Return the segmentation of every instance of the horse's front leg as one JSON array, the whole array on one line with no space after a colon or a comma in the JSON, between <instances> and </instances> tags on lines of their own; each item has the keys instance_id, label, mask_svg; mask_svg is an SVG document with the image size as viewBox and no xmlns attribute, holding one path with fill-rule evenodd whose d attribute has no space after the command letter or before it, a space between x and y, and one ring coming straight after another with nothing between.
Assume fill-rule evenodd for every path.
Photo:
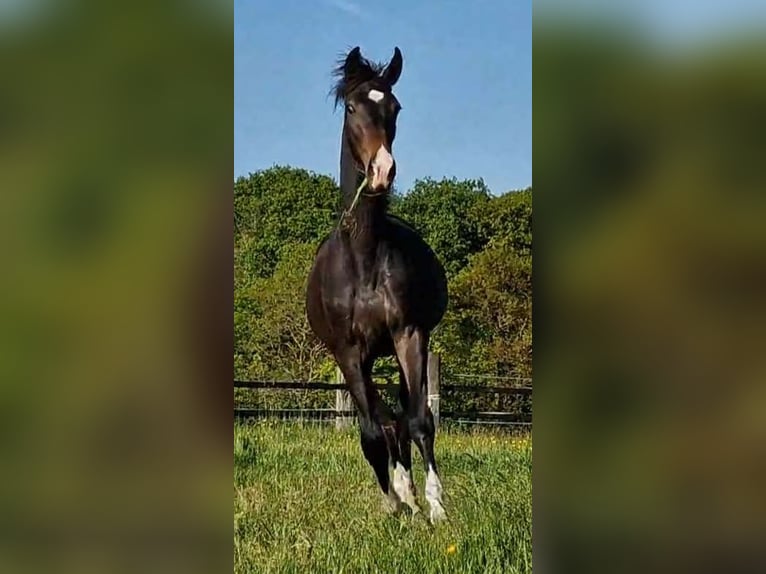
<instances>
[{"instance_id":1,"label":"horse's front leg","mask_svg":"<svg viewBox=\"0 0 766 574\"><path fill-rule=\"evenodd\" d=\"M408 422L409 394L405 375L400 364L399 369L399 398L402 409L402 413L397 423L397 434L399 457L395 464L393 482L393 487L402 501L409 506L414 515L421 510L416 499L416 491L412 477L412 465L411 442Z\"/></svg>"},{"instance_id":2,"label":"horse's front leg","mask_svg":"<svg viewBox=\"0 0 766 574\"><path fill-rule=\"evenodd\" d=\"M447 517L442 500L443 490L435 459L434 448L435 429L432 414L427 403L428 398L426 374L428 350L428 333L416 328L410 328L404 330L395 337L395 347L398 360L405 375L408 389L407 414L409 435L419 449L423 459L426 473L425 496L430 508L429 516L433 524Z\"/></svg>"},{"instance_id":3,"label":"horse's front leg","mask_svg":"<svg viewBox=\"0 0 766 574\"><path fill-rule=\"evenodd\" d=\"M371 369L361 359L361 354L352 350L340 356L335 356L348 387L357 409L360 428L362 450L366 459L374 471L380 488L383 493L385 505L388 511L395 512L399 510L401 501L390 482L389 469L389 454L391 446L381 419L380 399L372 386Z\"/></svg>"}]
</instances>

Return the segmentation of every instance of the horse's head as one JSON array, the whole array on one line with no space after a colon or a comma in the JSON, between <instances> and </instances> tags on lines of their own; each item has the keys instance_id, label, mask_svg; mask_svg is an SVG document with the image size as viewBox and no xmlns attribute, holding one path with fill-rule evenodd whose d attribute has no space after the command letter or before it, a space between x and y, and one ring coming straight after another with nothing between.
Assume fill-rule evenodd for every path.
<instances>
[{"instance_id":1,"label":"horse's head","mask_svg":"<svg viewBox=\"0 0 766 574\"><path fill-rule=\"evenodd\" d=\"M344 102L345 111L344 134L358 169L366 175L370 189L377 194L389 190L397 168L391 151L396 132L396 120L401 107L392 90L402 71L402 54L397 46L391 61L386 65L372 63L361 56L359 47L355 47L346 56L336 70L338 81L335 87L336 104Z\"/></svg>"}]
</instances>

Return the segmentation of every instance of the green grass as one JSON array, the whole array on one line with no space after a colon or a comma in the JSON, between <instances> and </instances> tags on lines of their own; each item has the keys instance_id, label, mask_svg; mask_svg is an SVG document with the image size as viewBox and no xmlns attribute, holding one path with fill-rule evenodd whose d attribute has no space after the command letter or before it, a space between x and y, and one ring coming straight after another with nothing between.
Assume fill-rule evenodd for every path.
<instances>
[{"instance_id":1,"label":"green grass","mask_svg":"<svg viewBox=\"0 0 766 574\"><path fill-rule=\"evenodd\" d=\"M237 573L421 573L506 573L531 572L531 440L487 431L442 430L437 436L436 448L449 522L432 527L422 513L413 517L407 510L393 517L382 512L381 496L372 471L362 456L357 430L336 431L332 425L315 425L272 421L235 425L234 517L235 543L234 566ZM424 476L418 450L414 449L414 477L420 504L427 512L423 491Z\"/></svg>"}]
</instances>

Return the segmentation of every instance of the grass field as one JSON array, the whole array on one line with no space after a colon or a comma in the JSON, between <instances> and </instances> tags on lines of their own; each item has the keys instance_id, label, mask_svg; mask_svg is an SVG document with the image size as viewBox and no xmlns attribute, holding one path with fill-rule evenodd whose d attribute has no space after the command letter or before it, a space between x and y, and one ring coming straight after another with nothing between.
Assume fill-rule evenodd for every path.
<instances>
[{"instance_id":1,"label":"grass field","mask_svg":"<svg viewBox=\"0 0 766 574\"><path fill-rule=\"evenodd\" d=\"M434 528L421 513L413 517L407 510L396 516L383 514L380 494L372 472L363 457L356 429L337 432L332 425L306 424L273 421L235 425L234 516L234 566L237 573L388 573L531 573L531 440L488 431L443 430L437 436L436 447L449 521ZM424 477L420 458L413 446L416 488L421 506L428 509L422 493Z\"/></svg>"}]
</instances>

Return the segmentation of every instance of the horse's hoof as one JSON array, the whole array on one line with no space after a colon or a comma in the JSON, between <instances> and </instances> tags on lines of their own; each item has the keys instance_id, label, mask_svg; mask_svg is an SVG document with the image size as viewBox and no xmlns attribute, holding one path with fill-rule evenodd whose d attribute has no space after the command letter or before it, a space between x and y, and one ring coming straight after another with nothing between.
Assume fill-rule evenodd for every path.
<instances>
[{"instance_id":1,"label":"horse's hoof","mask_svg":"<svg viewBox=\"0 0 766 574\"><path fill-rule=\"evenodd\" d=\"M417 514L422 510L419 506L413 493L409 490L403 490L403 497L401 492L397 491L397 495L398 495L403 505L409 507L413 515Z\"/></svg>"},{"instance_id":2,"label":"horse's hoof","mask_svg":"<svg viewBox=\"0 0 766 574\"><path fill-rule=\"evenodd\" d=\"M411 501L413 502L406 502L411 511L413 516L417 515L418 514L422 511L420 507L417 503L418 502Z\"/></svg>"},{"instance_id":3,"label":"horse's hoof","mask_svg":"<svg viewBox=\"0 0 766 574\"><path fill-rule=\"evenodd\" d=\"M413 515L417 514L421 510L416 501L414 486L411 479L410 472L406 470L400 463L397 463L394 471L393 488L403 503L407 505L411 510Z\"/></svg>"},{"instance_id":4,"label":"horse's hoof","mask_svg":"<svg viewBox=\"0 0 766 574\"><path fill-rule=\"evenodd\" d=\"M383 495L382 505L385 513L390 514L395 514L399 512L401 508L401 501L397 494L392 490L387 495Z\"/></svg>"},{"instance_id":5,"label":"horse's hoof","mask_svg":"<svg viewBox=\"0 0 766 574\"><path fill-rule=\"evenodd\" d=\"M447 518L446 512L441 504L436 503L430 505L430 513L429 517L431 523L435 525L439 523L446 522Z\"/></svg>"},{"instance_id":6,"label":"horse's hoof","mask_svg":"<svg viewBox=\"0 0 766 574\"><path fill-rule=\"evenodd\" d=\"M442 499L443 488L439 477L433 468L429 467L426 479L425 490L426 499L430 508L430 512L429 517L432 525L446 520L446 513L443 506Z\"/></svg>"}]
</instances>

